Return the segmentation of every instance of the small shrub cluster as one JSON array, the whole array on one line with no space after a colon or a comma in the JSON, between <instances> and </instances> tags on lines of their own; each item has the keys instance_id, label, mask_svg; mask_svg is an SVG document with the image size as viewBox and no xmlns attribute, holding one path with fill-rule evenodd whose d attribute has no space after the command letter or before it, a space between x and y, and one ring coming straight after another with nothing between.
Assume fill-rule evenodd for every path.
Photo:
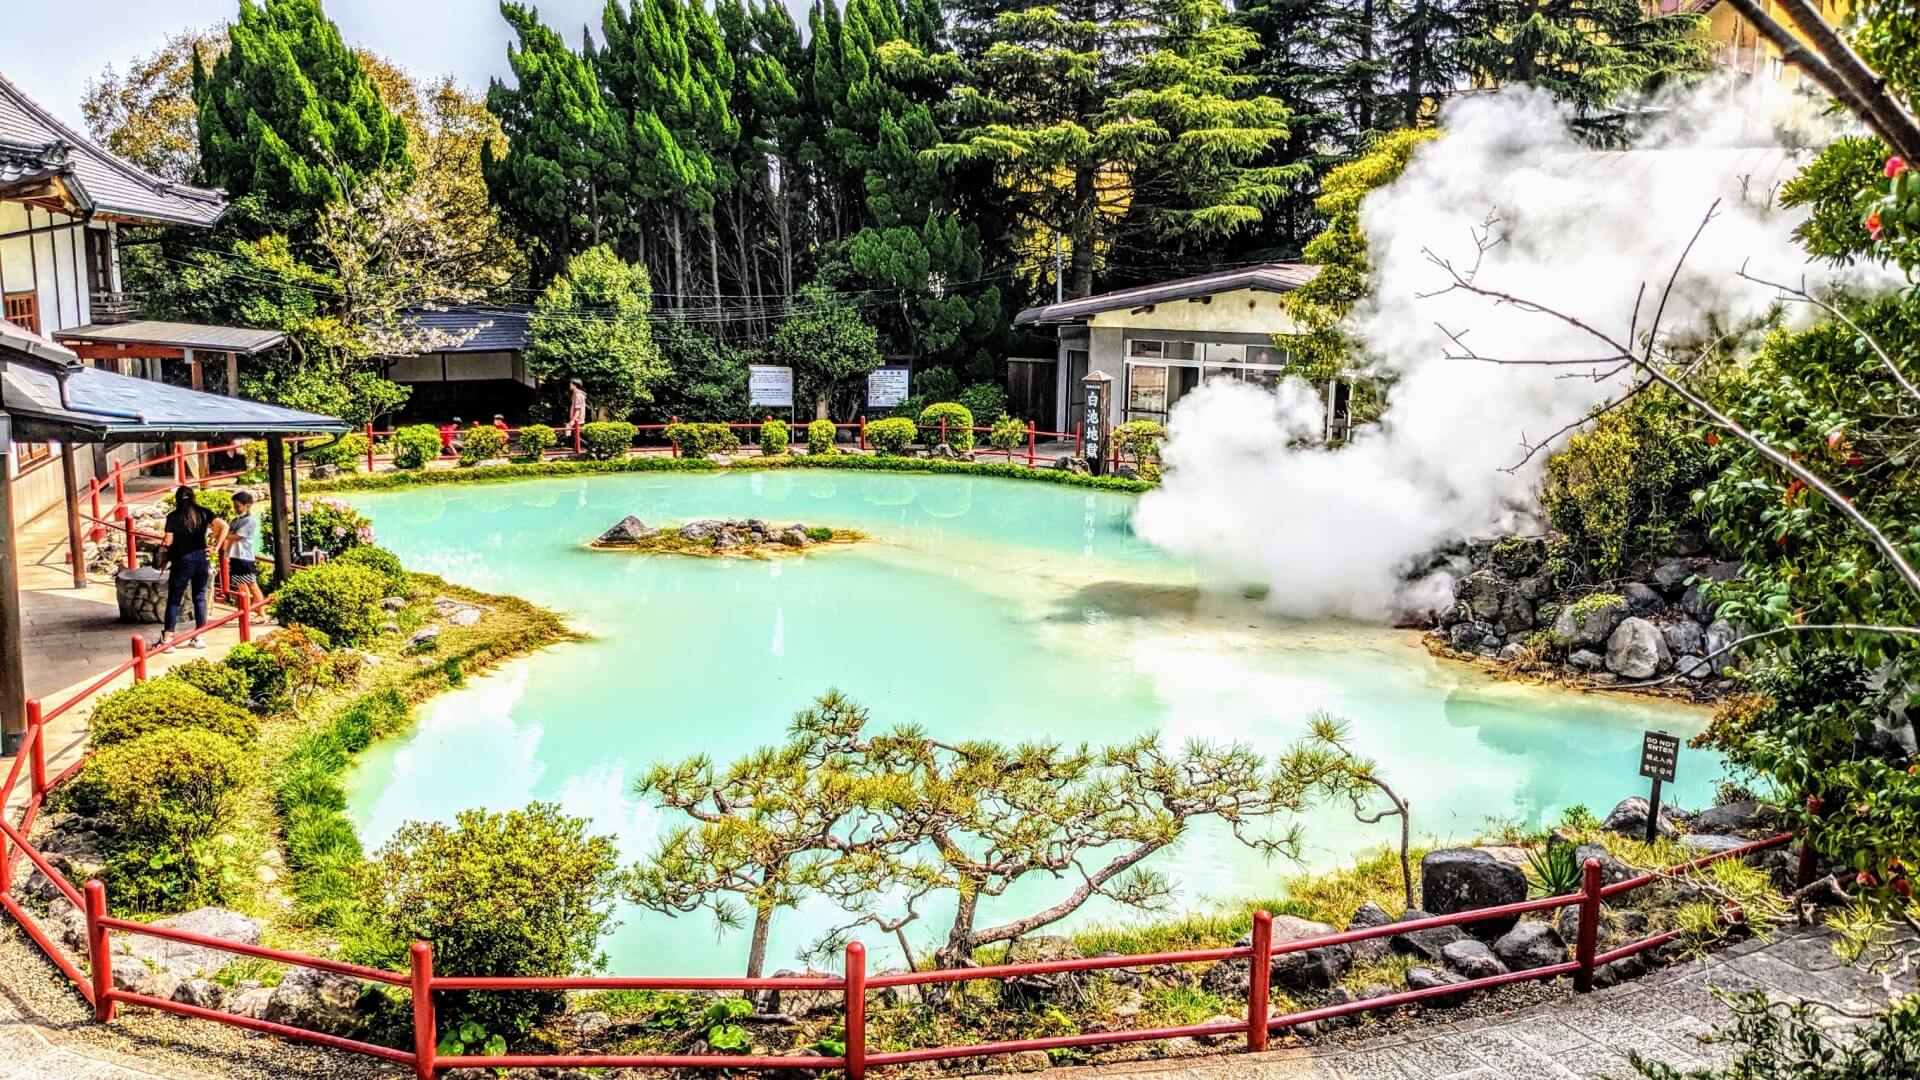
<instances>
[{"instance_id":1,"label":"small shrub cluster","mask_svg":"<svg viewBox=\"0 0 1920 1080\"><path fill-rule=\"evenodd\" d=\"M520 429L516 436L516 459L526 461L540 461L548 450L556 446L558 442L558 435L553 427L542 424L530 424Z\"/></svg>"},{"instance_id":2,"label":"small shrub cluster","mask_svg":"<svg viewBox=\"0 0 1920 1080\"><path fill-rule=\"evenodd\" d=\"M1685 407L1657 387L1616 410L1597 417L1592 429L1573 436L1565 448L1548 459L1541 500L1548 521L1565 538L1556 548L1556 574L1562 586L1615 580L1659 556L1679 531L1698 527L1691 493L1711 480L1712 466L1706 441L1697 433Z\"/></svg>"},{"instance_id":3,"label":"small shrub cluster","mask_svg":"<svg viewBox=\"0 0 1920 1080\"><path fill-rule=\"evenodd\" d=\"M507 433L492 425L476 425L462 434L459 462L462 466L469 467L505 456Z\"/></svg>"},{"instance_id":4,"label":"small shrub cluster","mask_svg":"<svg viewBox=\"0 0 1920 1080\"><path fill-rule=\"evenodd\" d=\"M253 707L259 712L270 712L297 701L314 690L332 685L352 675L359 658L350 652L329 653L331 641L323 634L303 626L286 626L254 641L236 644L229 653L224 663L246 679L251 688Z\"/></svg>"},{"instance_id":5,"label":"small shrub cluster","mask_svg":"<svg viewBox=\"0 0 1920 1080\"><path fill-rule=\"evenodd\" d=\"M195 504L222 519L232 519L235 510L232 491L227 489L203 489L195 492ZM176 504L175 496L170 494L163 497L164 504L171 510Z\"/></svg>"},{"instance_id":6,"label":"small shrub cluster","mask_svg":"<svg viewBox=\"0 0 1920 1080\"><path fill-rule=\"evenodd\" d=\"M976 422L984 422L987 418L998 417L1007 414L1008 398L1006 392L998 384L982 382L969 385L955 396L954 401L967 409Z\"/></svg>"},{"instance_id":7,"label":"small shrub cluster","mask_svg":"<svg viewBox=\"0 0 1920 1080\"><path fill-rule=\"evenodd\" d=\"M461 811L453 824L414 821L401 827L365 870L369 925L378 935L375 950L388 963L404 967L407 945L416 938L433 941L436 965L450 972L479 976L561 976L587 973L603 966L599 943L622 883L618 851L610 837L588 835L586 820L563 814L555 804L534 803L525 808L500 813L477 810ZM515 1039L564 1006L564 995L550 992L448 992L439 997L450 1027L469 1021L494 1034Z\"/></svg>"},{"instance_id":8,"label":"small shrub cluster","mask_svg":"<svg viewBox=\"0 0 1920 1080\"><path fill-rule=\"evenodd\" d=\"M665 430L666 439L677 447L682 457L703 458L715 453L728 454L736 452L741 446L737 436L727 425L716 423L678 423L668 425Z\"/></svg>"},{"instance_id":9,"label":"small shrub cluster","mask_svg":"<svg viewBox=\"0 0 1920 1080\"><path fill-rule=\"evenodd\" d=\"M184 681L219 701L241 708L250 708L252 700L252 685L250 677L243 671L223 663L215 663L202 658L174 666L168 673L168 677Z\"/></svg>"},{"instance_id":10,"label":"small shrub cluster","mask_svg":"<svg viewBox=\"0 0 1920 1080\"><path fill-rule=\"evenodd\" d=\"M992 448L1011 454L1019 449L1028 441L1028 427L1018 419L1002 414L992 424L986 441Z\"/></svg>"},{"instance_id":11,"label":"small shrub cluster","mask_svg":"<svg viewBox=\"0 0 1920 1080\"><path fill-rule=\"evenodd\" d=\"M102 697L96 703L89 717L90 744L97 748L135 740L154 731L168 729L206 730L244 745L258 737L258 725L252 714L209 694L185 678L169 676L135 684Z\"/></svg>"},{"instance_id":12,"label":"small shrub cluster","mask_svg":"<svg viewBox=\"0 0 1920 1080\"><path fill-rule=\"evenodd\" d=\"M937 402L926 407L919 416L919 424L929 439L941 438L955 450L964 452L972 449L974 442L973 426L974 422L973 414L965 405L949 402ZM946 430L941 430L943 420Z\"/></svg>"},{"instance_id":13,"label":"small shrub cluster","mask_svg":"<svg viewBox=\"0 0 1920 1080\"><path fill-rule=\"evenodd\" d=\"M580 436L583 450L590 457L597 460L611 460L624 456L632 446L636 430L634 425L625 422L605 421L581 425Z\"/></svg>"},{"instance_id":14,"label":"small shrub cluster","mask_svg":"<svg viewBox=\"0 0 1920 1080\"><path fill-rule=\"evenodd\" d=\"M299 532L302 550L309 552L322 552L330 558L336 557L354 546L374 543L375 536L372 524L353 507L341 501L322 497L301 501Z\"/></svg>"},{"instance_id":15,"label":"small shrub cluster","mask_svg":"<svg viewBox=\"0 0 1920 1080\"><path fill-rule=\"evenodd\" d=\"M392 453L395 466L400 469L421 469L442 454L442 445L438 428L429 424L407 426L397 429L392 439Z\"/></svg>"},{"instance_id":16,"label":"small shrub cluster","mask_svg":"<svg viewBox=\"0 0 1920 1080\"><path fill-rule=\"evenodd\" d=\"M788 453L791 442L790 431L786 422L770 418L762 423L759 434L759 445L764 456L775 456Z\"/></svg>"},{"instance_id":17,"label":"small shrub cluster","mask_svg":"<svg viewBox=\"0 0 1920 1080\"><path fill-rule=\"evenodd\" d=\"M386 549L373 545L363 545L348 550L332 561L336 565L359 566L375 573L383 583L383 596L410 597L412 590L411 580L397 556Z\"/></svg>"},{"instance_id":18,"label":"small shrub cluster","mask_svg":"<svg viewBox=\"0 0 1920 1080\"><path fill-rule=\"evenodd\" d=\"M807 447L809 455L826 455L836 452L835 442L836 430L834 425L830 420L816 419L807 424Z\"/></svg>"},{"instance_id":19,"label":"small shrub cluster","mask_svg":"<svg viewBox=\"0 0 1920 1080\"><path fill-rule=\"evenodd\" d=\"M885 419L868 423L865 432L866 442L882 455L899 455L916 439L917 430L913 421L904 417L890 417Z\"/></svg>"},{"instance_id":20,"label":"small shrub cluster","mask_svg":"<svg viewBox=\"0 0 1920 1080\"><path fill-rule=\"evenodd\" d=\"M353 645L368 637L378 625L381 601L386 594L386 583L379 573L364 566L346 562L328 562L293 575L278 589L271 602L272 613L283 623L312 628L336 644Z\"/></svg>"},{"instance_id":21,"label":"small shrub cluster","mask_svg":"<svg viewBox=\"0 0 1920 1080\"><path fill-rule=\"evenodd\" d=\"M301 459L315 466L333 466L345 471L357 471L364 462L369 444L364 434L348 433L333 441L317 445L301 453Z\"/></svg>"}]
</instances>

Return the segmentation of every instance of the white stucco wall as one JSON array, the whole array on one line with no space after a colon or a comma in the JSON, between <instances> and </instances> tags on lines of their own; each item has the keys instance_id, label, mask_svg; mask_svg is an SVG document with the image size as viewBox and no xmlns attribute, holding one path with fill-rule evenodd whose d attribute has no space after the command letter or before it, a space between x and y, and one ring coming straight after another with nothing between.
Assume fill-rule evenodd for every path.
<instances>
[{"instance_id":1,"label":"white stucco wall","mask_svg":"<svg viewBox=\"0 0 1920 1080\"><path fill-rule=\"evenodd\" d=\"M1155 305L1151 310L1137 313L1131 309L1120 309L1091 316L1087 324L1094 328L1124 328L1132 330L1154 330L1252 334L1289 334L1297 332L1297 327L1281 306L1281 294L1255 290L1238 290L1212 296L1207 302L1181 300Z\"/></svg>"}]
</instances>

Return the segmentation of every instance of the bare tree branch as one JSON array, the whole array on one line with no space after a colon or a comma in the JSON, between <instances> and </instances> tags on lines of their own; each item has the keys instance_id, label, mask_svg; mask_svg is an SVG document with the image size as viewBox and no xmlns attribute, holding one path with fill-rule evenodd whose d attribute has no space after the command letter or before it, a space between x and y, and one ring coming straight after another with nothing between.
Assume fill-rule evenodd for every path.
<instances>
[{"instance_id":1,"label":"bare tree branch","mask_svg":"<svg viewBox=\"0 0 1920 1080\"><path fill-rule=\"evenodd\" d=\"M1902 371L1890 355L1874 337L1863 329L1835 305L1814 295L1805 288L1804 281L1800 287L1789 286L1748 274L1744 263L1737 275L1746 280L1776 289L1785 297L1820 308L1845 326L1867 344L1880 360L1882 364L1907 394L1920 401L1920 389Z\"/></svg>"}]
</instances>

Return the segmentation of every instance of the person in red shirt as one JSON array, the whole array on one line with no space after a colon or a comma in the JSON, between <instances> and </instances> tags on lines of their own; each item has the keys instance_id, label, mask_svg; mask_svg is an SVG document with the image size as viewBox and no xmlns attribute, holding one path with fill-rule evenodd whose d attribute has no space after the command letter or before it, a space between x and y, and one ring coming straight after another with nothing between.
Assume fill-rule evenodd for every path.
<instances>
[{"instance_id":1,"label":"person in red shirt","mask_svg":"<svg viewBox=\"0 0 1920 1080\"><path fill-rule=\"evenodd\" d=\"M509 427L502 414L495 414L492 422L494 427L499 430L504 434L510 433Z\"/></svg>"},{"instance_id":2,"label":"person in red shirt","mask_svg":"<svg viewBox=\"0 0 1920 1080\"><path fill-rule=\"evenodd\" d=\"M456 440L460 429L461 419L455 416L450 424L444 424L439 427L439 433L442 446L443 455L455 453L457 449Z\"/></svg>"}]
</instances>

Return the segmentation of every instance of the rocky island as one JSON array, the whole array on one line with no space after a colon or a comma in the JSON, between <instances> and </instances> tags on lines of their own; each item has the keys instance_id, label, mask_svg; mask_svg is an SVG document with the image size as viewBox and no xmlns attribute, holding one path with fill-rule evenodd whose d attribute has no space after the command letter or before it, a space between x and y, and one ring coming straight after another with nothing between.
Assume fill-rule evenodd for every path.
<instances>
[{"instance_id":1,"label":"rocky island","mask_svg":"<svg viewBox=\"0 0 1920 1080\"><path fill-rule=\"evenodd\" d=\"M601 534L590 546L599 549L705 556L764 558L797 553L813 547L852 544L865 539L865 535L854 530L795 524L776 526L759 519L701 519L675 527L654 528L630 514Z\"/></svg>"}]
</instances>

